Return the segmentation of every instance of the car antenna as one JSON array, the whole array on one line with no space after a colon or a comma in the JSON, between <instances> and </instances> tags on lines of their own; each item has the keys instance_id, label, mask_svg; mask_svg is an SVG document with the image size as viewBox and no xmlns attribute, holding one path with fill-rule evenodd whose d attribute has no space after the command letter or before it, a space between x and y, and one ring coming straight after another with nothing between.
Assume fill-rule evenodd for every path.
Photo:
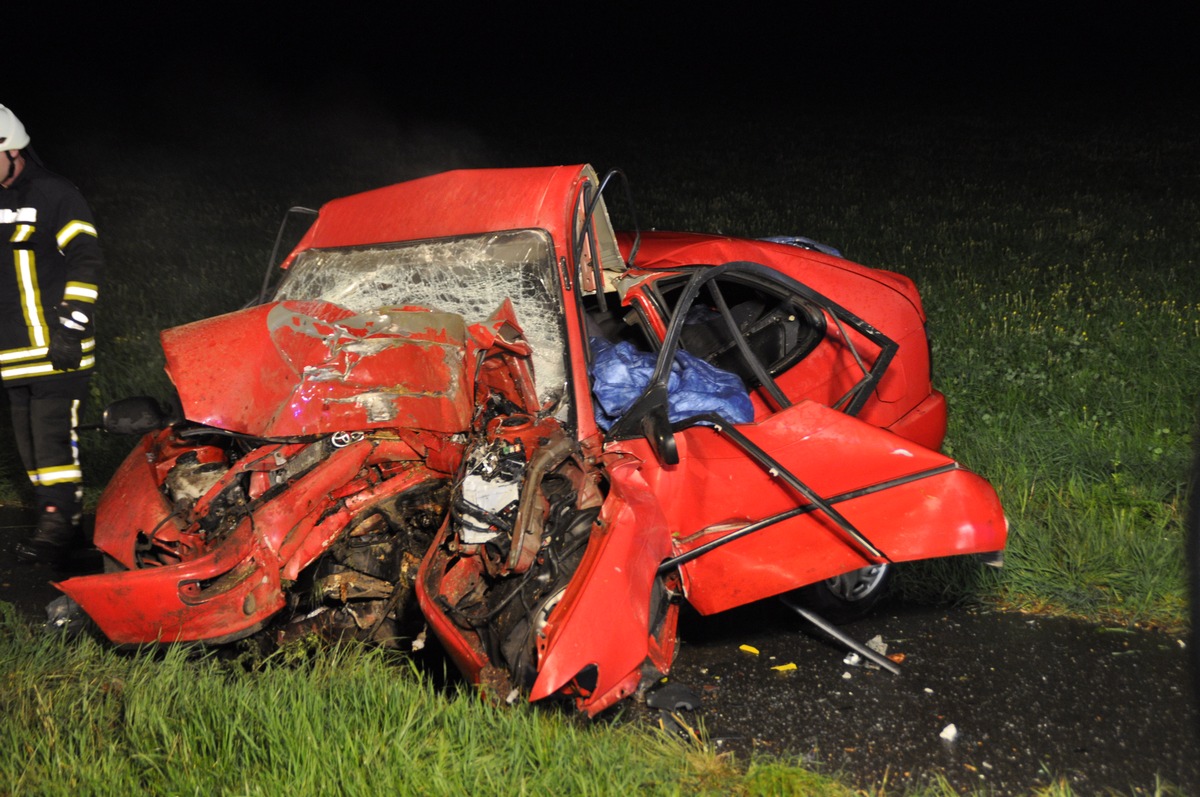
<instances>
[{"instance_id":1,"label":"car antenna","mask_svg":"<svg viewBox=\"0 0 1200 797\"><path fill-rule=\"evenodd\" d=\"M619 177L624 188L625 197L629 210L633 229L635 237L626 264L631 267L640 246L640 228L637 218L636 208L628 179L622 170L613 167L605 175L601 182L596 195L587 209L585 221L590 221L594 209L610 180L614 177Z\"/></svg>"},{"instance_id":2,"label":"car antenna","mask_svg":"<svg viewBox=\"0 0 1200 797\"><path fill-rule=\"evenodd\" d=\"M287 212L281 222L267 266L259 294L253 304L262 304L266 299L272 274L277 264L277 260L285 229L292 214L317 216L319 211L310 208L299 206L292 206Z\"/></svg>"},{"instance_id":3,"label":"car antenna","mask_svg":"<svg viewBox=\"0 0 1200 797\"><path fill-rule=\"evenodd\" d=\"M815 613L793 601L788 596L782 595L780 601L821 630L853 651L866 658L888 671L898 675L901 671L898 665L885 656L870 648L857 642Z\"/></svg>"}]
</instances>

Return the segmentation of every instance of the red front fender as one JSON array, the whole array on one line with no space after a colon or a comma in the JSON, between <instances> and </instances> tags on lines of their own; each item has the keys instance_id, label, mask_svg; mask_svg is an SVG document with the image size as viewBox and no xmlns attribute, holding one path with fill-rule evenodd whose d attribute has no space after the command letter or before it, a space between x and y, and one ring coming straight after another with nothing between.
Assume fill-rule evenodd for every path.
<instances>
[{"instance_id":1,"label":"red front fender","mask_svg":"<svg viewBox=\"0 0 1200 797\"><path fill-rule=\"evenodd\" d=\"M169 567L148 568L74 578L54 585L76 601L115 644L134 644L204 640L214 642L236 638L254 630L285 604L279 581L279 559L256 533L250 518L245 518L222 545L207 555Z\"/></svg>"},{"instance_id":2,"label":"red front fender","mask_svg":"<svg viewBox=\"0 0 1200 797\"><path fill-rule=\"evenodd\" d=\"M561 690L583 671L594 665L596 681L590 693L576 696L578 707L592 716L636 690L647 657L663 672L669 667L674 645L677 606L671 605L661 628L651 629L652 597L658 567L671 551L671 538L660 509L638 469L635 459L611 468L612 489L603 508L586 553L560 604L552 611L539 642L539 672L529 699L538 700Z\"/></svg>"},{"instance_id":3,"label":"red front fender","mask_svg":"<svg viewBox=\"0 0 1200 797\"><path fill-rule=\"evenodd\" d=\"M334 500L331 494L354 479L373 448L364 440L336 451L318 468L300 478L285 491L240 520L235 530L205 553L172 565L139 567L122 572L78 577L54 585L75 600L113 642L123 644L204 640L215 643L235 639L252 632L286 603L280 580L285 574L289 579L326 549L341 532L350 516L337 513L324 517ZM125 463L110 487L112 494L143 497L145 507L156 506L162 516L147 524L141 515L130 515L115 501L101 502L112 510L98 517L97 542L131 559L139 532L150 534L167 516L159 493L157 502L148 499L158 492L151 470L137 466L140 447ZM128 526L113 526L117 521L138 521Z\"/></svg>"}]
</instances>

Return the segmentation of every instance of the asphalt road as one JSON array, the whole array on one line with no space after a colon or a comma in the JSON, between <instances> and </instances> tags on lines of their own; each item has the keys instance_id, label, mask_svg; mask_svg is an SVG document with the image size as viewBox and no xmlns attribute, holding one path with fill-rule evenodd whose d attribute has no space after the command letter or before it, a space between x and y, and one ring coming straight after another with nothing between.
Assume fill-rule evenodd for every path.
<instances>
[{"instance_id":1,"label":"asphalt road","mask_svg":"<svg viewBox=\"0 0 1200 797\"><path fill-rule=\"evenodd\" d=\"M1000 794L1024 794L1061 776L1082 796L1112 790L1153 793L1156 775L1178 786L1184 794L1200 794L1200 742L1188 653L1179 639L1164 634L1100 627L1067 619L929 607L892 607L844 629L861 643L879 635L889 654L902 654L901 675L844 664L845 649L806 631L804 622L776 601L690 622L682 629L683 646L672 675L704 696L702 713L711 740L735 750L798 754L830 771L840 771L864 788L885 779L894 787L915 785L937 772L958 788L990 789ZM956 732L950 740L941 737L951 724ZM774 670L794 663L796 670Z\"/></svg>"},{"instance_id":2,"label":"asphalt road","mask_svg":"<svg viewBox=\"0 0 1200 797\"><path fill-rule=\"evenodd\" d=\"M847 651L808 629L804 621L778 602L770 601L707 619L684 613L679 654L671 679L700 697L700 708L683 716L702 725L711 744L744 757L754 753L794 755L865 788L884 780L898 793L939 773L958 789L987 789L999 794L1024 794L1061 776L1080 794L1153 792L1157 776L1188 794L1200 794L1200 734L1188 656L1183 640L1163 633L1107 628L1063 619L930 607L894 606L844 629L862 643L878 635L890 654L902 659L900 675L843 662ZM48 580L70 574L16 563L12 548L30 529L30 515L0 506L0 597L31 618L43 619L45 605L58 594ZM92 572L100 565L94 552L80 551L66 571Z\"/></svg>"}]
</instances>

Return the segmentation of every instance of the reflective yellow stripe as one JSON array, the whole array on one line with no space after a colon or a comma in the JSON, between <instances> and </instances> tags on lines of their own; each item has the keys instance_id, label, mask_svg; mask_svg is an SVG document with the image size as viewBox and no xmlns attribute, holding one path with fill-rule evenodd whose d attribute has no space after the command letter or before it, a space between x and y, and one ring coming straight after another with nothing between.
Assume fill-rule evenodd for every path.
<instances>
[{"instance_id":1,"label":"reflective yellow stripe","mask_svg":"<svg viewBox=\"0 0 1200 797\"><path fill-rule=\"evenodd\" d=\"M7 350L0 352L0 363L13 362L46 357L48 353L48 347L29 347L25 348ZM94 350L95 346L95 338L84 338L81 343L81 347L84 352L88 352Z\"/></svg>"},{"instance_id":2,"label":"reflective yellow stripe","mask_svg":"<svg viewBox=\"0 0 1200 797\"><path fill-rule=\"evenodd\" d=\"M92 368L95 363L95 355L85 355L81 360L79 368L68 371L60 371L55 369L51 363L44 362L26 365L18 365L0 369L0 378L7 380L33 376L37 376L64 373L74 373Z\"/></svg>"},{"instance_id":3,"label":"reflective yellow stripe","mask_svg":"<svg viewBox=\"0 0 1200 797\"><path fill-rule=\"evenodd\" d=\"M74 281L68 281L64 291L64 299L68 299L86 302L95 302L98 295L98 289L96 285Z\"/></svg>"},{"instance_id":4,"label":"reflective yellow stripe","mask_svg":"<svg viewBox=\"0 0 1200 797\"><path fill-rule=\"evenodd\" d=\"M30 239L33 233L35 228L30 225L21 224L16 227L10 239L14 243L24 242Z\"/></svg>"},{"instance_id":5,"label":"reflective yellow stripe","mask_svg":"<svg viewBox=\"0 0 1200 797\"><path fill-rule=\"evenodd\" d=\"M97 232L92 224L77 220L70 222L61 229L56 237L58 248L62 251L79 233L87 234L97 238Z\"/></svg>"},{"instance_id":6,"label":"reflective yellow stripe","mask_svg":"<svg viewBox=\"0 0 1200 797\"><path fill-rule=\"evenodd\" d=\"M82 471L78 464L38 469L30 478L36 484L47 486L57 484L77 482L82 481Z\"/></svg>"},{"instance_id":7,"label":"reflective yellow stripe","mask_svg":"<svg viewBox=\"0 0 1200 797\"><path fill-rule=\"evenodd\" d=\"M71 434L70 434L72 453L72 459L74 466L78 469L80 465L79 448L79 441L77 433L77 429L79 421L78 414L81 404L81 400L73 400L71 407ZM82 497L77 494L77 499Z\"/></svg>"},{"instance_id":8,"label":"reflective yellow stripe","mask_svg":"<svg viewBox=\"0 0 1200 797\"><path fill-rule=\"evenodd\" d=\"M23 207L16 209L0 209L0 223L9 224L35 224L37 220L37 207Z\"/></svg>"},{"instance_id":9,"label":"reflective yellow stripe","mask_svg":"<svg viewBox=\"0 0 1200 797\"><path fill-rule=\"evenodd\" d=\"M46 334L46 325L41 306L34 256L31 251L22 249L14 252L17 285L21 300L22 309L26 325L30 332L30 343L35 347L43 347L48 345Z\"/></svg>"},{"instance_id":10,"label":"reflective yellow stripe","mask_svg":"<svg viewBox=\"0 0 1200 797\"><path fill-rule=\"evenodd\" d=\"M48 347L30 347L18 349L13 349L0 352L0 363L11 362L45 357L48 353Z\"/></svg>"}]
</instances>

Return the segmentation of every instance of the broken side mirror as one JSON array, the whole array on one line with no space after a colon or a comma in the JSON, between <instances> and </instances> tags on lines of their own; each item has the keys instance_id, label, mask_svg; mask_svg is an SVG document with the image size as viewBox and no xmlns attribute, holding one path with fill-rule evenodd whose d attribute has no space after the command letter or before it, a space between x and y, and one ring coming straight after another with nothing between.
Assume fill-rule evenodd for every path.
<instances>
[{"instance_id":1,"label":"broken side mirror","mask_svg":"<svg viewBox=\"0 0 1200 797\"><path fill-rule=\"evenodd\" d=\"M676 440L667 415L665 403L655 407L641 418L640 425L643 433L659 461L664 465L675 465L679 463L679 457Z\"/></svg>"},{"instance_id":2,"label":"broken side mirror","mask_svg":"<svg viewBox=\"0 0 1200 797\"><path fill-rule=\"evenodd\" d=\"M102 414L101 428L108 433L128 435L138 435L164 428L172 422L169 415L155 399L145 396L135 396L115 401L106 406Z\"/></svg>"},{"instance_id":3,"label":"broken side mirror","mask_svg":"<svg viewBox=\"0 0 1200 797\"><path fill-rule=\"evenodd\" d=\"M664 380L649 387L624 416L620 418L609 432L617 438L645 437L657 459L664 465L675 465L679 463L677 444L668 414L667 388Z\"/></svg>"}]
</instances>

